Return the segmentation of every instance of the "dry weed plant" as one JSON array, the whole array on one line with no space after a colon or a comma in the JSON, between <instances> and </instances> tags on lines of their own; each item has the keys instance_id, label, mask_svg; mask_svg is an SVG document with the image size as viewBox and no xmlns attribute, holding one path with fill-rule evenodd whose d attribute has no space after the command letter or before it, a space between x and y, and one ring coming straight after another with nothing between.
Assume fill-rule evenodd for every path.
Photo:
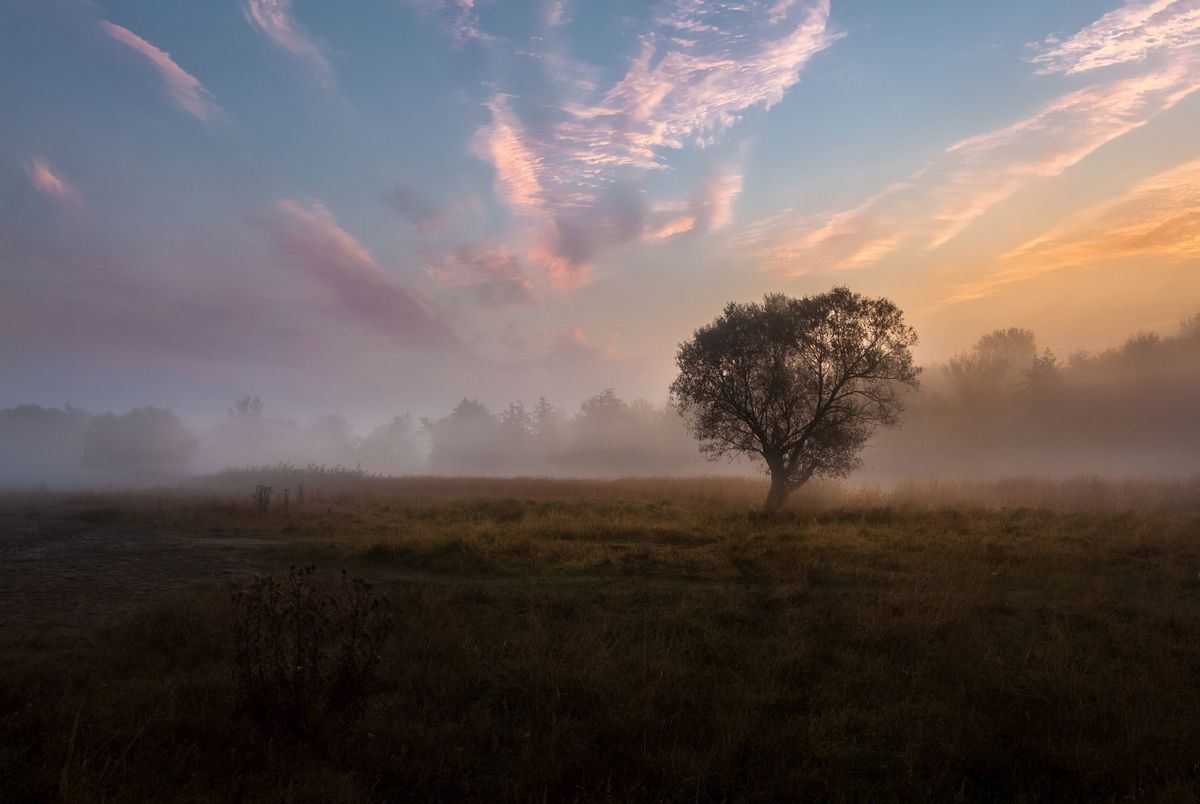
<instances>
[{"instance_id":1,"label":"dry weed plant","mask_svg":"<svg viewBox=\"0 0 1200 804\"><path fill-rule=\"evenodd\" d=\"M292 565L283 581L256 575L248 587L233 594L235 659L234 676L240 708L261 724L270 727L280 726L303 738L314 735L323 723L340 720L357 713L374 687L373 673L379 661L379 650L396 622L388 598L374 595L371 585L360 579L350 579L343 569L340 585L330 592L322 589L315 576L315 565L298 568Z\"/></svg>"}]
</instances>

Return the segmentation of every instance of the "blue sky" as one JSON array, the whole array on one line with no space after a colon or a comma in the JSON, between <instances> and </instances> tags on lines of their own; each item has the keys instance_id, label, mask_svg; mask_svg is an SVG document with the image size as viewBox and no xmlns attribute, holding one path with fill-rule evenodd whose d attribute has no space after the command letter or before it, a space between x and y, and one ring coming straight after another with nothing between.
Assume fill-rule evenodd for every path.
<instances>
[{"instance_id":1,"label":"blue sky","mask_svg":"<svg viewBox=\"0 0 1200 804\"><path fill-rule=\"evenodd\" d=\"M442 414L465 394L493 405L543 396L566 408L609 386L626 398L664 399L677 345L731 300L822 292L836 283L897 301L922 337L920 359L939 361L997 327L1026 326L1057 353L1107 347L1140 328L1169 332L1200 307L1200 0L1133 2L889 3L806 0L631 2L568 0L240 0L160 3L9 0L0 15L0 407L26 402L104 410L156 403L195 421L214 421L237 396L259 394L274 415L302 418L339 410L364 427L400 412Z\"/></svg>"}]
</instances>

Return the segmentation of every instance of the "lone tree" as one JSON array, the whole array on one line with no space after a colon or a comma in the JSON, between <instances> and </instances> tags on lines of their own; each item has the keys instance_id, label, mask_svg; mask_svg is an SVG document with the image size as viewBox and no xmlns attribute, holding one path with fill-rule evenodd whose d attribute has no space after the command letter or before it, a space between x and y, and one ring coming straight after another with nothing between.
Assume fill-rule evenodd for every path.
<instances>
[{"instance_id":1,"label":"lone tree","mask_svg":"<svg viewBox=\"0 0 1200 804\"><path fill-rule=\"evenodd\" d=\"M680 411L688 420L689 431L701 441L701 451L711 459L743 452L764 461L772 481L763 509L776 511L792 493L814 476L841 477L861 465L857 455L877 427L898 428L902 392L917 387L920 368L914 367L910 347L918 341L914 329L904 324L901 311L889 300L866 298L842 286L826 293L798 299L779 294L766 295L762 303L729 303L723 314L680 346L676 361L681 372L669 389Z\"/></svg>"}]
</instances>

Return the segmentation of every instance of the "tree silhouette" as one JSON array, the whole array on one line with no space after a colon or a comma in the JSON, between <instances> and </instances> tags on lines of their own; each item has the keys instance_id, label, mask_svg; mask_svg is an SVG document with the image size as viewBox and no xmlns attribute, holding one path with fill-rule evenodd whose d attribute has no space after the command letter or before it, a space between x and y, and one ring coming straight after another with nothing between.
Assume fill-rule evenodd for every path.
<instances>
[{"instance_id":1,"label":"tree silhouette","mask_svg":"<svg viewBox=\"0 0 1200 804\"><path fill-rule=\"evenodd\" d=\"M902 407L901 390L917 387L919 369L913 365L910 347L918 341L914 330L903 323L902 312L887 299L869 299L840 286L824 294L798 299L778 294L765 295L763 303L730 303L720 316L681 345L676 359L680 372L670 391L708 458L744 453L764 461L772 483L763 508L777 510L791 493L815 476L844 476L862 464L856 455L878 426L897 428Z\"/></svg>"}]
</instances>

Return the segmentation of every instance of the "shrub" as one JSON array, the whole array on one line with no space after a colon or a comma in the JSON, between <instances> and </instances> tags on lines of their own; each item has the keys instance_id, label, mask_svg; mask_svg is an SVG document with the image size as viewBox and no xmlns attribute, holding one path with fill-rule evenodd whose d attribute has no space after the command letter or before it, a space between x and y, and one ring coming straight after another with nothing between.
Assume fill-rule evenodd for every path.
<instances>
[{"instance_id":1,"label":"shrub","mask_svg":"<svg viewBox=\"0 0 1200 804\"><path fill-rule=\"evenodd\" d=\"M233 594L235 655L234 679L241 709L267 728L282 728L304 738L313 736L322 724L356 715L375 686L373 678L381 646L396 622L388 598L376 596L366 581L349 578L343 569L340 584L331 590L322 590L315 577L315 565L298 569L292 565L283 581L257 575L248 587Z\"/></svg>"}]
</instances>

